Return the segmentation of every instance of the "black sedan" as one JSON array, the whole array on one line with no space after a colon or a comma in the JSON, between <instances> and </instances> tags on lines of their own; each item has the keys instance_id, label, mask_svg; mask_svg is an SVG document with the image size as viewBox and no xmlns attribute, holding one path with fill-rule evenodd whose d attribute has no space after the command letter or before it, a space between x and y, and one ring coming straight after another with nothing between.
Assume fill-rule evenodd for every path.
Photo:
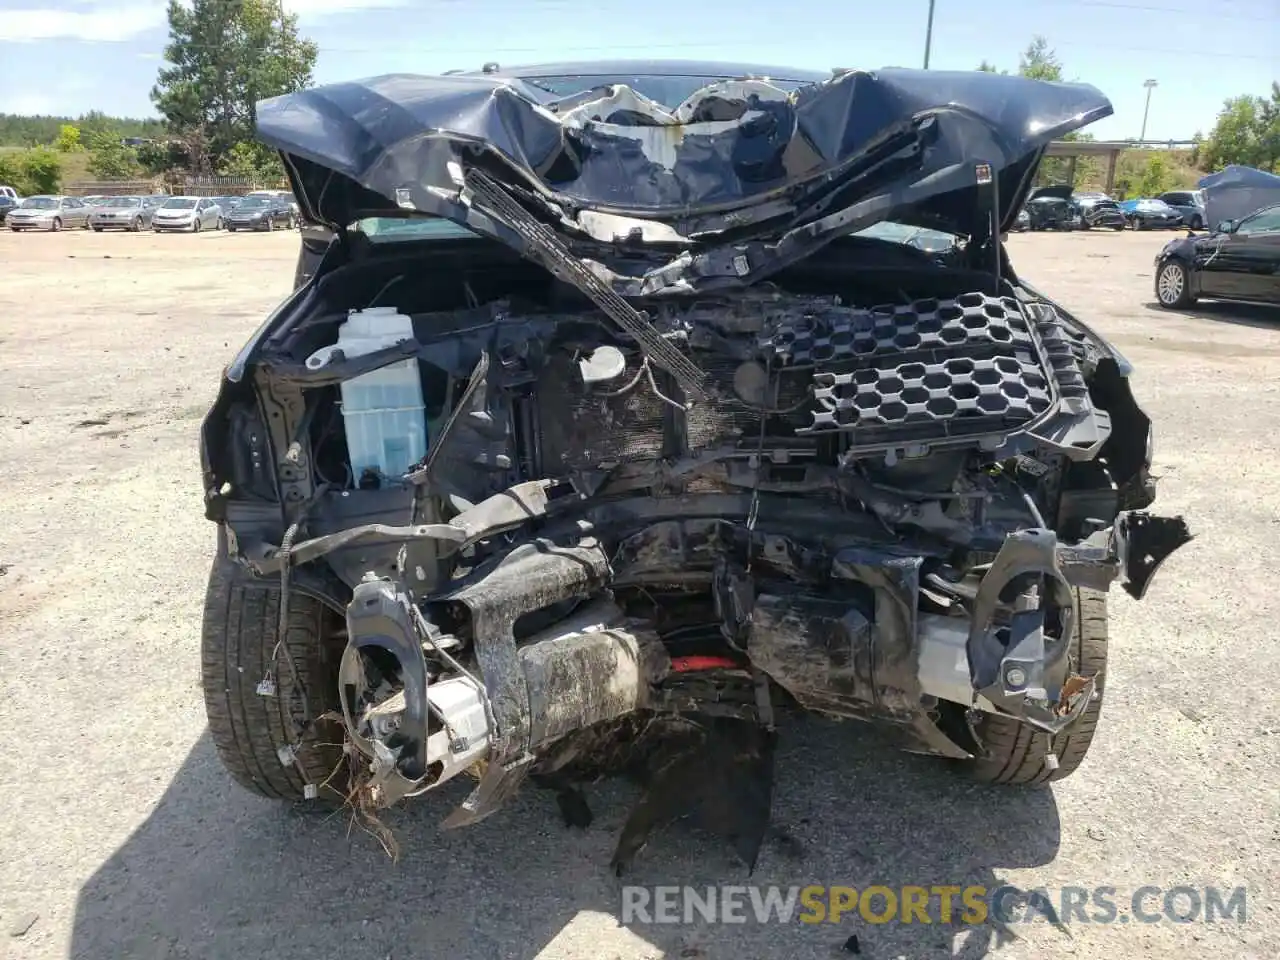
<instances>
[{"instance_id":1,"label":"black sedan","mask_svg":"<svg viewBox=\"0 0 1280 960\"><path fill-rule=\"evenodd\" d=\"M271 231L278 227L290 229L294 226L294 216L291 204L277 197L257 195L244 197L229 213L224 215L224 225L228 231L245 230L256 230Z\"/></svg>"},{"instance_id":2,"label":"black sedan","mask_svg":"<svg viewBox=\"0 0 1280 960\"><path fill-rule=\"evenodd\" d=\"M1141 198L1132 200L1122 201L1119 206L1124 215L1134 230L1157 229L1177 229L1183 226L1182 216L1174 209L1162 200L1151 198Z\"/></svg>"},{"instance_id":3,"label":"black sedan","mask_svg":"<svg viewBox=\"0 0 1280 960\"><path fill-rule=\"evenodd\" d=\"M1279 204L1264 208L1237 222L1224 220L1212 234L1175 239L1166 245L1155 261L1155 294L1160 305L1169 308L1187 307L1201 297L1246 301L1280 305L1280 208Z\"/></svg>"}]
</instances>

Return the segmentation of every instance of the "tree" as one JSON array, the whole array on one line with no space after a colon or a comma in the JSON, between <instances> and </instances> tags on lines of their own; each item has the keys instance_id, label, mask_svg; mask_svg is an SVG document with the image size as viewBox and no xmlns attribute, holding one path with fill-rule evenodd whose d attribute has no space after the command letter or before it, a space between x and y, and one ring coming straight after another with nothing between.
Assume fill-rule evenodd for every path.
<instances>
[{"instance_id":1,"label":"tree","mask_svg":"<svg viewBox=\"0 0 1280 960\"><path fill-rule=\"evenodd\" d=\"M988 61L984 59L976 69L980 72L983 72L995 74L1003 74L1007 75L1008 71L1006 70L1000 70Z\"/></svg>"},{"instance_id":2,"label":"tree","mask_svg":"<svg viewBox=\"0 0 1280 960\"><path fill-rule=\"evenodd\" d=\"M59 129L59 134L53 145L59 152L70 153L82 149L80 128L73 124L62 124Z\"/></svg>"},{"instance_id":3,"label":"tree","mask_svg":"<svg viewBox=\"0 0 1280 960\"><path fill-rule=\"evenodd\" d=\"M55 151L47 147L36 147L20 151L0 154L0 183L13 186L22 195L57 193L61 182L61 159Z\"/></svg>"},{"instance_id":4,"label":"tree","mask_svg":"<svg viewBox=\"0 0 1280 960\"><path fill-rule=\"evenodd\" d=\"M298 36L296 15L283 14L280 5L272 0L192 0L189 6L177 0L170 0L168 11L170 37L164 56L170 65L160 70L151 98L172 132L189 145L190 166L200 171L218 166L236 144L253 140L255 106L258 100L294 91L309 85L317 51L315 44Z\"/></svg>"},{"instance_id":5,"label":"tree","mask_svg":"<svg viewBox=\"0 0 1280 960\"><path fill-rule=\"evenodd\" d=\"M1173 184L1173 174L1165 157L1161 155L1161 151L1152 151L1137 186L1138 196L1149 197L1154 197L1170 189Z\"/></svg>"},{"instance_id":6,"label":"tree","mask_svg":"<svg viewBox=\"0 0 1280 960\"><path fill-rule=\"evenodd\" d=\"M94 176L104 180L127 179L137 176L139 172L139 166L136 151L123 145L120 138L109 133L94 133L89 140L90 155L88 169Z\"/></svg>"},{"instance_id":7,"label":"tree","mask_svg":"<svg viewBox=\"0 0 1280 960\"><path fill-rule=\"evenodd\" d=\"M221 175L242 177L255 181L276 181L284 178L284 173L277 154L260 143L245 141L235 145L223 159L218 171Z\"/></svg>"},{"instance_id":8,"label":"tree","mask_svg":"<svg viewBox=\"0 0 1280 960\"><path fill-rule=\"evenodd\" d=\"M1018 71L1019 75L1032 79L1055 81L1061 81L1063 76L1062 65L1054 50L1049 47L1045 37L1036 35L1021 56Z\"/></svg>"},{"instance_id":9,"label":"tree","mask_svg":"<svg viewBox=\"0 0 1280 960\"><path fill-rule=\"evenodd\" d=\"M1269 97L1242 95L1226 100L1213 128L1198 149L1197 158L1202 169L1212 171L1231 164L1251 166L1275 172L1280 163L1280 83L1273 82Z\"/></svg>"}]
</instances>

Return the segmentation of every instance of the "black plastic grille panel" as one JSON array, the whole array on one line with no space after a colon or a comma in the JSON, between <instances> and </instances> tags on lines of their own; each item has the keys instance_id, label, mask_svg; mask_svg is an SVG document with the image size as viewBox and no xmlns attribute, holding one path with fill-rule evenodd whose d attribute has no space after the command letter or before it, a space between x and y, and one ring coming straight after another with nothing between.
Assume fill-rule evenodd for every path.
<instances>
[{"instance_id":1,"label":"black plastic grille panel","mask_svg":"<svg viewBox=\"0 0 1280 960\"><path fill-rule=\"evenodd\" d=\"M801 366L918 351L953 351L961 355L1003 353L1019 348L1030 350L1033 345L1027 322L1016 301L970 292L951 300L926 299L903 305L890 305L859 311L845 309L811 314L782 322L760 339L762 348L787 366Z\"/></svg>"},{"instance_id":2,"label":"black plastic grille panel","mask_svg":"<svg viewBox=\"0 0 1280 960\"><path fill-rule=\"evenodd\" d=\"M865 368L844 374L821 373L815 374L817 410L813 411L813 430L836 429L857 431L854 445L890 436L899 443L1000 432L1023 425L1049 409L1052 399L1047 382L1037 363L1010 356L976 360L960 357L932 363L915 362Z\"/></svg>"},{"instance_id":3,"label":"black plastic grille panel","mask_svg":"<svg viewBox=\"0 0 1280 960\"><path fill-rule=\"evenodd\" d=\"M1048 412L1056 399L1042 357L1043 351L1017 301L970 292L950 300L931 299L861 311L843 310L805 316L778 326L761 343L781 364L813 367L814 403L801 434L834 430L846 432L851 447L891 444L925 444L956 439L1003 435L1024 426Z\"/></svg>"}]
</instances>

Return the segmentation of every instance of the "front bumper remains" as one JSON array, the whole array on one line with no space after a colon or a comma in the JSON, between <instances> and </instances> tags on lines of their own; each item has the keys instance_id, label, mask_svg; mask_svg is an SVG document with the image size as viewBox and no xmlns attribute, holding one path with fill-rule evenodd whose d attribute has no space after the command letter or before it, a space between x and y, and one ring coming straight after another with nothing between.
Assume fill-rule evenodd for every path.
<instances>
[{"instance_id":1,"label":"front bumper remains","mask_svg":"<svg viewBox=\"0 0 1280 960\"><path fill-rule=\"evenodd\" d=\"M370 799L378 806L433 788L464 769L484 769L478 786L445 823L455 827L482 819L500 807L558 740L637 714L679 713L691 707L666 684L680 669L651 625L627 619L613 602L613 589L641 585L658 572L708 584L730 656L724 665L765 689L756 716L769 715L768 679L786 691L802 707L827 715L875 722L908 750L960 758L972 756L971 747L938 724L939 704L1012 717L1052 735L1071 728L1093 696L1095 679L1075 674L1069 655L1075 615L1074 588L1106 589L1115 581L1140 599L1161 561L1192 538L1183 520L1130 511L1076 543L1063 543L1051 529L1023 529L1007 536L978 582L948 583L923 556L863 545L824 551L813 543L722 519L668 519L643 526L610 551L591 537L528 539L426 603L413 602L397 580L371 577L357 586L347 611L348 645L341 669L346 727L356 747L371 761ZM524 484L466 511L449 523L410 527L363 526L291 546L293 564L359 544L434 541L443 552L457 551L546 511L537 484ZM367 690L365 654L391 654L405 687L391 704L362 717L352 707ZM515 639L521 617L561 605L574 612L531 638ZM428 655L456 666L449 679L434 683L428 676ZM268 550L249 560L262 574L280 570L280 553ZM470 643L480 675L468 672L449 653Z\"/></svg>"}]
</instances>

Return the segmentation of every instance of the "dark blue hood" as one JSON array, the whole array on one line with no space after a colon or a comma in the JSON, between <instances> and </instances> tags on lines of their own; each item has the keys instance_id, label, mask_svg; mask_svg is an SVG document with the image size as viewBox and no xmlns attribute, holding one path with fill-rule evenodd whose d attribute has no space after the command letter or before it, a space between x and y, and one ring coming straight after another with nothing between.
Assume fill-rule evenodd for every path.
<instances>
[{"instance_id":1,"label":"dark blue hood","mask_svg":"<svg viewBox=\"0 0 1280 960\"><path fill-rule=\"evenodd\" d=\"M566 96L546 90L535 67L522 78L490 74L394 75L325 86L263 101L256 112L259 138L284 154L300 202L309 218L340 228L363 216L415 210L449 216L440 196L457 194L459 169L479 162L535 197L553 204L570 229L582 209L683 225L685 235L716 233L718 215L751 210L721 219L720 229L767 220L794 226L787 213L806 211L806 199L865 178L865 190L844 190L838 201L881 196L879 218L915 222L965 235L974 231L973 164L988 163L998 175L1005 224L1020 207L1043 149L1052 140L1112 113L1111 103L1094 87L983 73L892 69L845 72L820 82L742 78L703 86L678 105L654 103L626 84L590 89L591 75L581 68L585 90Z\"/></svg>"}]
</instances>

